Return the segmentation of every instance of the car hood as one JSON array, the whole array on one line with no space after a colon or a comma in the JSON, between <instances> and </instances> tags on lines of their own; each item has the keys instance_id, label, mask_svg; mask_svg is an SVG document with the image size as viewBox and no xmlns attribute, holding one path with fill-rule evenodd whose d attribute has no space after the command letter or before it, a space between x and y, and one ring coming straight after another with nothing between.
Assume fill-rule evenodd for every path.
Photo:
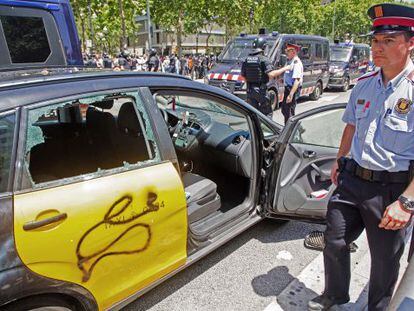
<instances>
[{"instance_id":1,"label":"car hood","mask_svg":"<svg viewBox=\"0 0 414 311\"><path fill-rule=\"evenodd\" d=\"M340 61L331 61L329 65L330 69L346 69L348 66L348 62Z\"/></svg>"},{"instance_id":2,"label":"car hood","mask_svg":"<svg viewBox=\"0 0 414 311\"><path fill-rule=\"evenodd\" d=\"M219 63L214 66L209 72L209 74L215 74L217 73L222 74L234 74L236 75L241 73L241 62L233 62L229 63Z\"/></svg>"}]
</instances>

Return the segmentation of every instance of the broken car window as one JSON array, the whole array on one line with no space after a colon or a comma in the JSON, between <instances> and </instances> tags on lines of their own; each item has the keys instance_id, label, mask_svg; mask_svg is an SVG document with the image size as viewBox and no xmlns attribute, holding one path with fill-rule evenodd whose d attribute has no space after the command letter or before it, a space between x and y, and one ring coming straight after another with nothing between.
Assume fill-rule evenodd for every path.
<instances>
[{"instance_id":1,"label":"broken car window","mask_svg":"<svg viewBox=\"0 0 414 311\"><path fill-rule=\"evenodd\" d=\"M160 160L150 123L140 98L131 93L124 93L82 98L73 101L30 110L28 116L28 123L25 159L25 164L33 185L68 178L75 178L86 174L103 172L107 170L118 169L123 170Z\"/></svg>"}]
</instances>

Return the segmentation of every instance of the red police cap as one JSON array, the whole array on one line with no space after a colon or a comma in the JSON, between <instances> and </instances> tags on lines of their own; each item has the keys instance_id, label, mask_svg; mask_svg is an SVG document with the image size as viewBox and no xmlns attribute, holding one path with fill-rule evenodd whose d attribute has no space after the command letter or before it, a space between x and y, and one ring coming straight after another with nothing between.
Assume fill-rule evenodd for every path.
<instances>
[{"instance_id":1,"label":"red police cap","mask_svg":"<svg viewBox=\"0 0 414 311\"><path fill-rule=\"evenodd\" d=\"M291 43L287 43L286 48L289 49L287 48L292 48L296 50L298 52L300 51L301 47L298 45Z\"/></svg>"},{"instance_id":2,"label":"red police cap","mask_svg":"<svg viewBox=\"0 0 414 311\"><path fill-rule=\"evenodd\" d=\"M371 35L377 33L391 33L403 31L414 32L414 7L410 6L395 4L386 3L382 4L375 5L368 9L368 13L369 17L373 20L372 31L368 34Z\"/></svg>"}]
</instances>

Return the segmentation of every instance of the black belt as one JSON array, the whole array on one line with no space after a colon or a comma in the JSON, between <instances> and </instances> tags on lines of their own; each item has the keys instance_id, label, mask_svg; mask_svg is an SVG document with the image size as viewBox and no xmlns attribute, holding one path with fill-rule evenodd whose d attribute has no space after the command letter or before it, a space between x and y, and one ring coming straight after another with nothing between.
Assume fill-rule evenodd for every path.
<instances>
[{"instance_id":1,"label":"black belt","mask_svg":"<svg viewBox=\"0 0 414 311\"><path fill-rule=\"evenodd\" d=\"M344 169L351 174L360 178L364 180L373 182L392 183L409 183L409 172L407 171L392 172L384 171L376 171L365 168L361 166L355 161L351 159L347 159Z\"/></svg>"}]
</instances>

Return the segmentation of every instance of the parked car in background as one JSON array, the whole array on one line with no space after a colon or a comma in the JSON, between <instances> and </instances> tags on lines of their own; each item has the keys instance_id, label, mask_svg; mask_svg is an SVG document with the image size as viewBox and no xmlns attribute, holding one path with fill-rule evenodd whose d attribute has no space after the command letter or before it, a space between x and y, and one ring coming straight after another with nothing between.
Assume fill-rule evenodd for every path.
<instances>
[{"instance_id":1,"label":"parked car in background","mask_svg":"<svg viewBox=\"0 0 414 311\"><path fill-rule=\"evenodd\" d=\"M369 45L352 43L338 43L330 45L330 64L329 68L330 74L328 88L336 89L340 89L343 91L347 91L351 85L356 84L358 78L372 69L372 64L370 60L370 55L371 53Z\"/></svg>"}]
</instances>

